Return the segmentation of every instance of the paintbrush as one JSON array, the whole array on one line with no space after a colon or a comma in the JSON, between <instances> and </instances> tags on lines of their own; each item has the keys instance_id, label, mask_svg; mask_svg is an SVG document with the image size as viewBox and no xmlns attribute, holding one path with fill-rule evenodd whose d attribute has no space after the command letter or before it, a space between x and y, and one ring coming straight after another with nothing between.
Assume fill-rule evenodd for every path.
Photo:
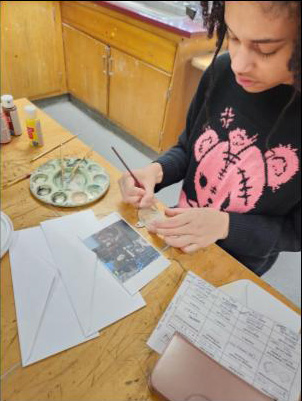
<instances>
[{"instance_id":1,"label":"paintbrush","mask_svg":"<svg viewBox=\"0 0 302 401\"><path fill-rule=\"evenodd\" d=\"M77 137L79 136L77 135L74 136L57 145L36 156L29 161L31 162L36 161L36 160L54 150L71 141Z\"/></svg>"},{"instance_id":2,"label":"paintbrush","mask_svg":"<svg viewBox=\"0 0 302 401\"><path fill-rule=\"evenodd\" d=\"M144 187L133 173L126 163L113 146L111 148L119 159L124 166L127 170L133 179L136 187L143 189L145 189Z\"/></svg>"},{"instance_id":3,"label":"paintbrush","mask_svg":"<svg viewBox=\"0 0 302 401\"><path fill-rule=\"evenodd\" d=\"M3 185L2 189L5 189L10 187L19 182L24 180L28 178L30 178L31 174L32 173L28 173L26 174L21 176L11 181L10 181Z\"/></svg>"},{"instance_id":4,"label":"paintbrush","mask_svg":"<svg viewBox=\"0 0 302 401\"><path fill-rule=\"evenodd\" d=\"M84 160L88 158L93 151L93 149L90 149L81 159L77 161L77 162L74 166L72 170L68 179L68 183L70 183L74 177L77 171L80 166L80 165Z\"/></svg>"},{"instance_id":5,"label":"paintbrush","mask_svg":"<svg viewBox=\"0 0 302 401\"><path fill-rule=\"evenodd\" d=\"M64 159L63 161L62 145L63 145L61 142L60 147L60 162L61 166L62 182L62 188L64 188L65 176Z\"/></svg>"}]
</instances>

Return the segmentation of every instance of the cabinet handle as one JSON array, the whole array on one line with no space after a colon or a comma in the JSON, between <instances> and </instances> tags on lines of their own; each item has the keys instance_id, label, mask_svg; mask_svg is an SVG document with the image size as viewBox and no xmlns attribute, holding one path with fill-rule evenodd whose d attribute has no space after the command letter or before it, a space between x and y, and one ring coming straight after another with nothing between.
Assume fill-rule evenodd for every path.
<instances>
[{"instance_id":1,"label":"cabinet handle","mask_svg":"<svg viewBox=\"0 0 302 401\"><path fill-rule=\"evenodd\" d=\"M114 64L113 65L114 61L114 60L111 56L109 59L109 76L113 76L114 74L113 70Z\"/></svg>"},{"instance_id":2,"label":"cabinet handle","mask_svg":"<svg viewBox=\"0 0 302 401\"><path fill-rule=\"evenodd\" d=\"M106 76L107 74L107 66L108 68L107 61L107 55L103 55L102 57L103 63L103 72Z\"/></svg>"}]
</instances>

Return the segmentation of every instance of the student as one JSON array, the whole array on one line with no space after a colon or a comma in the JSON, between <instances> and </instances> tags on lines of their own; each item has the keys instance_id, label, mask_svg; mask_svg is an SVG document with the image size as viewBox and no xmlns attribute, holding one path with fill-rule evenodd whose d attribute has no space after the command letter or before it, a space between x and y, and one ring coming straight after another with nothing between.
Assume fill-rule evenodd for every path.
<instances>
[{"instance_id":1,"label":"student","mask_svg":"<svg viewBox=\"0 0 302 401\"><path fill-rule=\"evenodd\" d=\"M216 53L211 66L203 75L187 116L186 128L179 138L178 143L153 163L134 172L146 189L136 188L133 180L127 172L119 182L123 200L137 207L149 207L154 201L154 192L184 179L178 207L165 210L168 218L153 225L152 231L163 236L167 244L189 253L217 242L220 246L260 276L272 266L281 251L301 251L301 119L300 115L301 69L301 3L297 1L213 1L211 10L208 2L202 2L204 19L210 37L216 32L218 36ZM216 57L226 36L228 43L228 52Z\"/></svg>"}]
</instances>

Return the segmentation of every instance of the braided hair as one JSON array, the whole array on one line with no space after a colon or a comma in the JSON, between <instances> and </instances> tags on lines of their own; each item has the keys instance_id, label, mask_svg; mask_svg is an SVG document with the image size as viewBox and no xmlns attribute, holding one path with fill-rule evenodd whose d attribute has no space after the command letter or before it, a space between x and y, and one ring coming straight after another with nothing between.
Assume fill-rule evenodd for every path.
<instances>
[{"instance_id":1,"label":"braided hair","mask_svg":"<svg viewBox=\"0 0 302 401\"><path fill-rule=\"evenodd\" d=\"M217 39L215 52L210 67L210 87L205 95L207 118L208 121L210 113L208 105L210 96L214 85L215 63L217 57L222 47L226 35L227 29L224 17L225 9L225 1L215 1L211 2L207 1L201 1L203 20L208 33L208 37L211 38L216 34ZM269 145L269 140L270 138L277 128L281 120L290 106L296 98L298 93L301 93L301 1L270 1L270 8L277 6L285 8L285 6L290 13L290 15L294 14L298 16L298 31L293 52L289 61L288 64L289 71L293 72L294 81L293 85L295 89L291 98L280 114L277 120L267 138L267 148Z\"/></svg>"}]
</instances>

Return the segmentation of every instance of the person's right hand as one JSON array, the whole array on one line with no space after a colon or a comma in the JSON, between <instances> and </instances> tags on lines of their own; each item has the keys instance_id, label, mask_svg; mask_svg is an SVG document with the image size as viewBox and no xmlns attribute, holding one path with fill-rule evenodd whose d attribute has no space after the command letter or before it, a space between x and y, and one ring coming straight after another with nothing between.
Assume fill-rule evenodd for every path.
<instances>
[{"instance_id":1,"label":"person's right hand","mask_svg":"<svg viewBox=\"0 0 302 401\"><path fill-rule=\"evenodd\" d=\"M163 177L163 171L161 165L158 163L153 163L142 169L133 170L133 173L138 180L144 188L139 188L135 186L134 180L129 173L130 172L125 172L118 182L120 187L121 192L123 201L132 205L136 207L143 208L151 207L155 203L154 190L155 185L161 182Z\"/></svg>"}]
</instances>

